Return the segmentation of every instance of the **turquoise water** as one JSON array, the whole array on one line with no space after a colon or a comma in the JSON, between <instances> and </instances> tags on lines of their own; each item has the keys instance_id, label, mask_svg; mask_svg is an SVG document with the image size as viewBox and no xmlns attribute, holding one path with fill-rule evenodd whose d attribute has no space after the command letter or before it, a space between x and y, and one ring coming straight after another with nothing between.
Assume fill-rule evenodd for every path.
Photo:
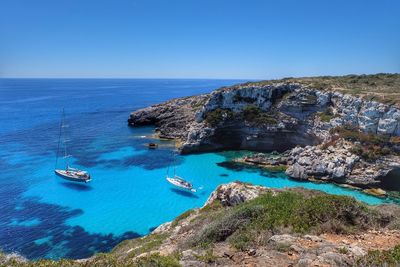
<instances>
[{"instance_id":1,"label":"turquoise water","mask_svg":"<svg viewBox=\"0 0 400 267\"><path fill-rule=\"evenodd\" d=\"M31 259L43 257L52 258L68 257L73 258L88 257L94 253L108 251L122 240L147 234L160 224L174 219L178 215L189 209L202 206L210 194L218 185L237 180L277 188L300 186L341 195L348 195L370 204L379 204L387 201L352 190L346 189L330 184L318 184L291 180L281 173L270 173L252 168L234 168L225 162L241 152L209 153L174 157L174 142L151 139L153 127L131 128L125 124L130 111L151 104L163 101L169 98L206 92L223 85L233 84L237 81L187 80L2 80L1 97L0 167L3 171L0 177L0 247L5 251L16 251ZM71 148L73 165L88 170L94 179L89 185L66 182L53 174L56 153L59 112L62 106L66 107L70 128ZM165 181L166 169L175 162L177 166L177 174L192 182L199 191L194 194L177 190ZM159 142L159 148L151 151L144 145L150 141Z\"/></svg>"}]
</instances>

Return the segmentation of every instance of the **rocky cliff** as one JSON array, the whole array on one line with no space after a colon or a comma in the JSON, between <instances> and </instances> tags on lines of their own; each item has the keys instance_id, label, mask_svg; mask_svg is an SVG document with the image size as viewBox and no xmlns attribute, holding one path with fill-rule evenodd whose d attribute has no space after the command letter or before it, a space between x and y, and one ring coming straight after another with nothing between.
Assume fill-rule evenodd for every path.
<instances>
[{"instance_id":1,"label":"rocky cliff","mask_svg":"<svg viewBox=\"0 0 400 267\"><path fill-rule=\"evenodd\" d=\"M288 147L300 144L314 144L326 139L329 135L329 129L346 124L353 125L365 132L379 134L400 135L400 111L395 107L377 102L364 100L360 98L336 92L328 92L306 87L299 84L283 83L270 85L256 86L249 84L219 89L208 95L195 96L182 99L177 99L133 112L128 121L130 125L136 126L150 124L154 124L158 126L157 130L163 138L180 138L184 142L181 149L183 153L232 148L267 150L284 150Z\"/></svg>"},{"instance_id":2,"label":"rocky cliff","mask_svg":"<svg viewBox=\"0 0 400 267\"><path fill-rule=\"evenodd\" d=\"M233 149L243 149L266 152L275 151L291 151L290 160L286 161L288 166L287 175L297 179L320 179L365 186L379 186L387 175L397 170L399 166L398 147L399 139L394 138L400 135L400 111L395 105L385 104L338 92L318 89L300 83L284 82L273 82L261 83L257 82L222 88L206 95L178 99L133 112L128 121L130 125L137 126L148 124L155 124L160 137L181 139L181 153L187 153ZM357 132L363 135L364 139L352 136L342 136L341 128L345 128L349 132ZM376 136L386 137L379 143L368 142ZM395 182L390 185L394 189L400 188ZM383 148L378 150L376 146Z\"/></svg>"}]
</instances>

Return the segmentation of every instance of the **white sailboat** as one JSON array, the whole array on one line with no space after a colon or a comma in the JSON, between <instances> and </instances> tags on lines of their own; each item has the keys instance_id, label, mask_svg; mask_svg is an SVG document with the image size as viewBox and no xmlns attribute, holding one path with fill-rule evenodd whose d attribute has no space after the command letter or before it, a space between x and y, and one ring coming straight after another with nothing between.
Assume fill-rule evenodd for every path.
<instances>
[{"instance_id":1,"label":"white sailboat","mask_svg":"<svg viewBox=\"0 0 400 267\"><path fill-rule=\"evenodd\" d=\"M166 180L171 184L181 189L193 192L196 192L196 189L194 189L192 184L188 182L181 177L177 175L176 174L176 167L174 163L174 171L173 176L169 176L169 166L167 170Z\"/></svg>"},{"instance_id":2,"label":"white sailboat","mask_svg":"<svg viewBox=\"0 0 400 267\"><path fill-rule=\"evenodd\" d=\"M60 132L57 152L55 168L54 173L64 179L71 181L78 182L82 182L86 183L91 181L91 177L89 173L85 171L75 168L70 167L68 159L68 158L72 156L67 154L67 144L68 140L66 138L66 128L69 126L65 124L65 113L63 108L62 115L62 120L60 126ZM58 161L60 148L61 146L61 141L63 144L64 155L63 157L65 161L65 169L57 169L57 165Z\"/></svg>"}]
</instances>

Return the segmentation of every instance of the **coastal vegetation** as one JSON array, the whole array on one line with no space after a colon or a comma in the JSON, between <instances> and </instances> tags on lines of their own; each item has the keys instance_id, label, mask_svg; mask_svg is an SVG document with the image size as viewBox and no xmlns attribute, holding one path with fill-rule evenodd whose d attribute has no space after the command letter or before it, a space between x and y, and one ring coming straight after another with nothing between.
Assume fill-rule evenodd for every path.
<instances>
[{"instance_id":1,"label":"coastal vegetation","mask_svg":"<svg viewBox=\"0 0 400 267\"><path fill-rule=\"evenodd\" d=\"M181 220L185 219L194 213L195 213L195 210L191 209L192 210L189 210L183 213L177 217L175 219L172 223L172 227L173 226L179 225L178 224Z\"/></svg>"},{"instance_id":2,"label":"coastal vegetation","mask_svg":"<svg viewBox=\"0 0 400 267\"><path fill-rule=\"evenodd\" d=\"M254 105L247 105L243 110L241 114L241 115L245 121L254 123L258 125L269 124L277 124L277 121L274 115L270 113L262 111L260 108Z\"/></svg>"},{"instance_id":3,"label":"coastal vegetation","mask_svg":"<svg viewBox=\"0 0 400 267\"><path fill-rule=\"evenodd\" d=\"M398 266L400 262L400 245L398 245L393 248L394 249L381 251L379 250L373 250L369 251L367 255L357 260L356 265L359 266Z\"/></svg>"},{"instance_id":4,"label":"coastal vegetation","mask_svg":"<svg viewBox=\"0 0 400 267\"><path fill-rule=\"evenodd\" d=\"M231 110L227 109L223 109L219 108L209 112L205 115L205 120L209 125L214 126L218 125L220 123L224 120L226 120L230 119L234 117L234 113Z\"/></svg>"},{"instance_id":5,"label":"coastal vegetation","mask_svg":"<svg viewBox=\"0 0 400 267\"><path fill-rule=\"evenodd\" d=\"M325 111L317 113L317 117L318 115L320 119L322 122L330 122L333 118L338 117L333 113L332 108L327 108Z\"/></svg>"},{"instance_id":6,"label":"coastal vegetation","mask_svg":"<svg viewBox=\"0 0 400 267\"><path fill-rule=\"evenodd\" d=\"M216 242L222 242L226 240L234 247L238 249L244 250L256 245L262 245L265 240L273 233L283 232L306 233L352 233L374 227L379 226L384 223L384 219L375 211L350 197L321 194L317 194L305 195L301 193L288 191L275 195L271 193L264 194L253 200L233 208L221 209L212 212L206 217L211 217L215 219L210 223L206 223L204 228L195 235L190 241L190 246L197 247L208 247Z\"/></svg>"},{"instance_id":7,"label":"coastal vegetation","mask_svg":"<svg viewBox=\"0 0 400 267\"><path fill-rule=\"evenodd\" d=\"M154 253L147 256L141 257L136 260L133 264L139 267L180 267L181 265L179 262L179 258L176 256L163 256L158 253Z\"/></svg>"},{"instance_id":8,"label":"coastal vegetation","mask_svg":"<svg viewBox=\"0 0 400 267\"><path fill-rule=\"evenodd\" d=\"M119 252L124 251L126 251L126 248L129 247L129 254L132 258L139 255L153 250L158 248L163 242L167 237L167 235L165 234L153 234L144 237L130 240L126 240L121 243L114 248L113 251L115 254L119 254Z\"/></svg>"},{"instance_id":9,"label":"coastal vegetation","mask_svg":"<svg viewBox=\"0 0 400 267\"><path fill-rule=\"evenodd\" d=\"M266 125L277 124L277 120L275 115L269 112L265 112L258 107L254 105L247 105L241 112L237 113L234 112L229 109L224 109L218 108L214 110L207 112L205 116L205 120L208 124L212 126L216 126L225 120L229 120L233 119L240 120L245 120L246 122L253 123L257 125Z\"/></svg>"}]
</instances>

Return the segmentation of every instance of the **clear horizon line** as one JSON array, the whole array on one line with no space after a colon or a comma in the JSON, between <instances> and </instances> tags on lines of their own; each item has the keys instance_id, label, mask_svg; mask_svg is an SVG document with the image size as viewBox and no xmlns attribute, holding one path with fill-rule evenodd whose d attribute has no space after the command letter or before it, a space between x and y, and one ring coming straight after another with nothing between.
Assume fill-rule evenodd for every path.
<instances>
[{"instance_id":1,"label":"clear horizon line","mask_svg":"<svg viewBox=\"0 0 400 267\"><path fill-rule=\"evenodd\" d=\"M264 79L256 78L187 78L159 77L152 78L148 77L144 78L145 77L0 77L0 79L129 79L154 80L168 80L166 79L174 80L172 79L181 80L262 80Z\"/></svg>"},{"instance_id":2,"label":"clear horizon line","mask_svg":"<svg viewBox=\"0 0 400 267\"><path fill-rule=\"evenodd\" d=\"M207 78L173 77L31 77L27 76L23 77L18 76L2 77L0 75L0 79L128 79L149 80L191 80L235 80L242 81L246 80L250 81L273 80L277 80L291 78L302 78L325 77L336 77L354 75L360 76L361 75L366 75L389 74L400 74L400 72L377 72L375 73L359 73L337 74L315 75L305 76L307 75L301 76L285 76L275 77L253 78Z\"/></svg>"}]
</instances>

